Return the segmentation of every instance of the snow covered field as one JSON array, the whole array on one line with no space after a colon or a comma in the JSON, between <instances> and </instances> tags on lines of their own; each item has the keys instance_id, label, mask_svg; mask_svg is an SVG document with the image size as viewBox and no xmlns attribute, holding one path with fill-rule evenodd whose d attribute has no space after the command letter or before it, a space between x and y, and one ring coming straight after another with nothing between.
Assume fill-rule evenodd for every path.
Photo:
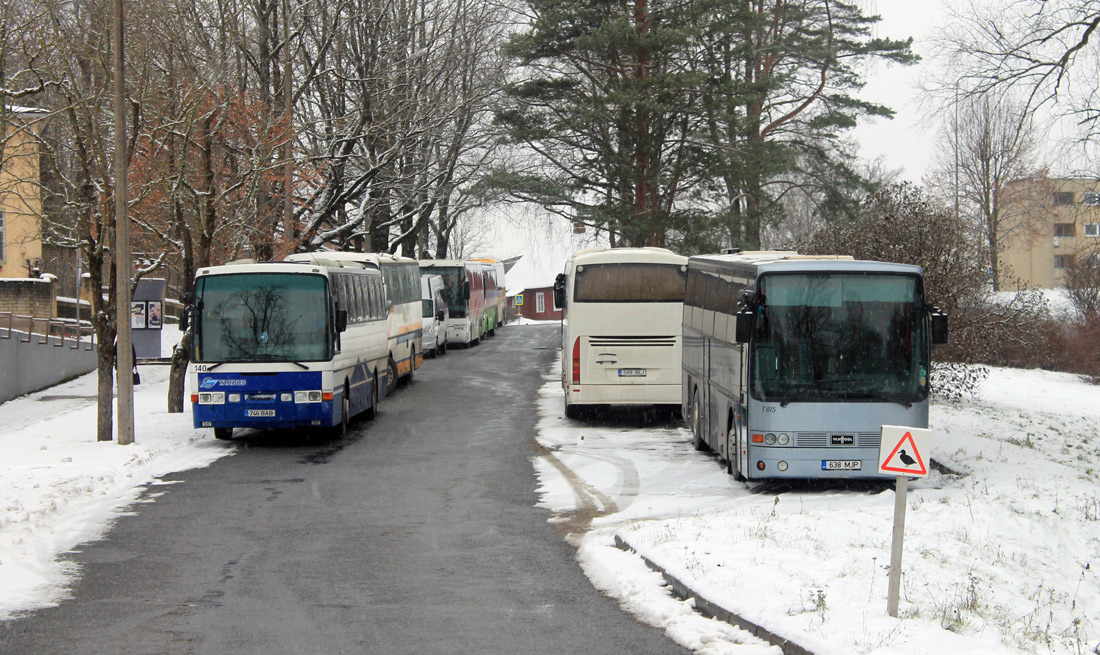
<instances>
[{"instance_id":1,"label":"snow covered field","mask_svg":"<svg viewBox=\"0 0 1100 655\"><path fill-rule=\"evenodd\" d=\"M583 566L595 583L645 621L663 627L680 643L704 653L780 652L777 648L738 645L743 634L688 612L685 604L655 590L662 580L613 544L615 535L708 600L818 654L1015 653L1095 653L1100 640L1100 556L1100 389L1066 374L993 368L979 398L956 405L934 404L931 423L937 434L930 456L958 475L938 473L909 485L901 601L897 620L886 616L887 583L894 501L893 487L810 487L754 494L723 472L712 457L693 451L689 430L677 427L639 428L564 420L556 368L549 373L540 400L540 442L548 452L536 459L543 504L554 512L575 535Z\"/></svg>"},{"instance_id":2,"label":"snow covered field","mask_svg":"<svg viewBox=\"0 0 1100 655\"><path fill-rule=\"evenodd\" d=\"M1094 653L1100 638L1100 538L1100 389L1067 375L993 368L978 400L932 407L932 423L938 435L930 456L959 475L938 474L910 485L900 617L886 617L886 591L893 508L891 488L812 488L753 494L722 471L712 458L694 451L687 430L669 425L648 426L629 416L626 425L565 420L556 368L546 373L539 399L541 453L534 461L542 501L578 548L579 561L594 583L646 622L664 627L673 639L702 653L776 654L780 651L722 622L706 619L669 594L661 577L649 570L638 556L613 546L616 536L713 601L819 654ZM139 498L156 499L142 490L170 472L209 464L235 449L191 427L190 414L166 414L167 367L145 366L135 395L137 444L95 443L95 374L0 406L0 619L60 601L76 571L59 562L61 554L105 533L111 520Z\"/></svg>"}]
</instances>

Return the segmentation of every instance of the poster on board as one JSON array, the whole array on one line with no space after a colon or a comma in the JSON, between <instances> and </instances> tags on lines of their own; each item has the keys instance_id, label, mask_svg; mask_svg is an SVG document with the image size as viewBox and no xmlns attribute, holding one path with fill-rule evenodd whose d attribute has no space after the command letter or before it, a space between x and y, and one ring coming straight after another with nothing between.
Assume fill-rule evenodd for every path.
<instances>
[{"instance_id":1,"label":"poster on board","mask_svg":"<svg viewBox=\"0 0 1100 655\"><path fill-rule=\"evenodd\" d=\"M136 329L144 329L147 327L146 318L146 302L131 302L131 328Z\"/></svg>"}]
</instances>

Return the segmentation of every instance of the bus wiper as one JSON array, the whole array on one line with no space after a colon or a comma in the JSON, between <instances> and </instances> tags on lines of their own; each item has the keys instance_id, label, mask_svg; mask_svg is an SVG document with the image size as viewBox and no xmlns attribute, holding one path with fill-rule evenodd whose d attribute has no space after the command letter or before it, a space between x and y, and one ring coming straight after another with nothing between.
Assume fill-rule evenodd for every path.
<instances>
[{"instance_id":1,"label":"bus wiper","mask_svg":"<svg viewBox=\"0 0 1100 655\"><path fill-rule=\"evenodd\" d=\"M275 355L253 355L252 357L245 359L235 360L243 363L250 362L273 362L293 364L304 370L310 370L308 366L299 362L290 360L285 360Z\"/></svg>"},{"instance_id":2,"label":"bus wiper","mask_svg":"<svg viewBox=\"0 0 1100 655\"><path fill-rule=\"evenodd\" d=\"M225 362L216 362L218 363L211 364L207 366L206 371L211 371L218 367L222 366Z\"/></svg>"}]
</instances>

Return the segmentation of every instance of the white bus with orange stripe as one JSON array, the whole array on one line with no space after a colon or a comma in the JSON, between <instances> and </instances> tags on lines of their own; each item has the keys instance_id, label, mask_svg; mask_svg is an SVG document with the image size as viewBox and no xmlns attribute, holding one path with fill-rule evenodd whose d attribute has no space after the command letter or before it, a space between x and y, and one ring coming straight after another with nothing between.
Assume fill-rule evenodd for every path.
<instances>
[{"instance_id":1,"label":"white bus with orange stripe","mask_svg":"<svg viewBox=\"0 0 1100 655\"><path fill-rule=\"evenodd\" d=\"M575 252L555 284L555 303L562 308L563 385L566 417L577 417L585 406L666 406L671 409L679 408L681 393L681 323L687 258L661 248L595 248Z\"/></svg>"},{"instance_id":2,"label":"white bus with orange stripe","mask_svg":"<svg viewBox=\"0 0 1100 655\"><path fill-rule=\"evenodd\" d=\"M287 262L310 262L316 259L359 262L382 273L383 277L388 315L387 333L389 344L389 356L387 370L387 396L395 390L399 378L410 379L423 360L422 333L422 305L420 295L420 268L417 260L383 253L325 252L296 254L286 257Z\"/></svg>"}]
</instances>

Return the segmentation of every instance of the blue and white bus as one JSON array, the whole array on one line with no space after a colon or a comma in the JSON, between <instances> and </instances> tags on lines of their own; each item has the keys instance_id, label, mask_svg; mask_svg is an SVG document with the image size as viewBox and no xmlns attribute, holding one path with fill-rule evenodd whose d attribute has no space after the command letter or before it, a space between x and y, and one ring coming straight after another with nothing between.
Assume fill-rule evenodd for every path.
<instances>
[{"instance_id":1,"label":"blue and white bus","mask_svg":"<svg viewBox=\"0 0 1100 655\"><path fill-rule=\"evenodd\" d=\"M306 262L328 260L342 262L354 262L379 271L383 274L387 313L387 330L389 345L387 372L385 377L386 395L394 393L399 378L412 379L415 370L422 365L424 352L422 341L422 309L419 265L416 260L384 253L324 252L295 254L287 257L285 261Z\"/></svg>"},{"instance_id":2,"label":"blue and white bus","mask_svg":"<svg viewBox=\"0 0 1100 655\"><path fill-rule=\"evenodd\" d=\"M200 269L196 275L194 298L185 318L194 324L189 371L194 427L212 428L217 439L230 439L234 428L336 427L342 436L352 416L365 412L374 417L387 365L386 306L381 274L360 264L318 260L310 264L242 262Z\"/></svg>"},{"instance_id":3,"label":"blue and white bus","mask_svg":"<svg viewBox=\"0 0 1100 655\"><path fill-rule=\"evenodd\" d=\"M928 427L930 344L947 342L947 319L925 300L923 269L912 265L852 260L845 256L811 257L789 252L748 252L691 257L689 261L683 312L682 411L691 428L696 449L713 451L737 479L877 477L881 425Z\"/></svg>"}]
</instances>

